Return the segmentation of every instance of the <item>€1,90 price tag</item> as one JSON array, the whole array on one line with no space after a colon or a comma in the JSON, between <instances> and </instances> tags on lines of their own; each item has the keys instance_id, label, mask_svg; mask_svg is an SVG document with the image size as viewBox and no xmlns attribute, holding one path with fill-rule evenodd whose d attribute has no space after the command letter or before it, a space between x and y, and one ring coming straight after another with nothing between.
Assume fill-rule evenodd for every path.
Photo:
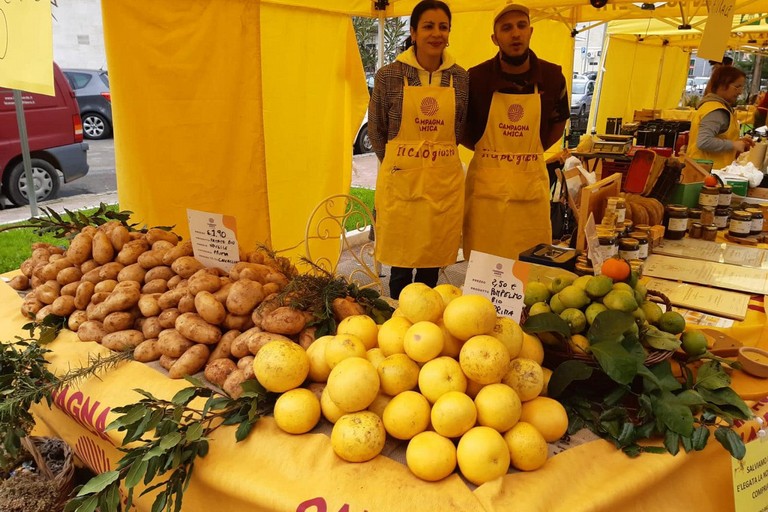
<instances>
[{"instance_id":1,"label":"\u20ac1,90 price tag","mask_svg":"<svg viewBox=\"0 0 768 512\"><path fill-rule=\"evenodd\" d=\"M188 209L187 214L190 234L195 258L208 267L219 268L225 271L229 271L233 265L240 261L239 254L239 248L236 236L236 219L231 216Z\"/></svg>"}]
</instances>

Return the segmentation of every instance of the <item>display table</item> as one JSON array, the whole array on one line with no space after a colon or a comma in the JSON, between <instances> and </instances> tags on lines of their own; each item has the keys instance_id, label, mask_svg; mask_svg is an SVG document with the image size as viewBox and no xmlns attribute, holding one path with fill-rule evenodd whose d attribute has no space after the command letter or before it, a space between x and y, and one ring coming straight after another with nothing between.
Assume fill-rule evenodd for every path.
<instances>
[{"instance_id":1,"label":"display table","mask_svg":"<svg viewBox=\"0 0 768 512\"><path fill-rule=\"evenodd\" d=\"M415 478L402 462L403 443L387 444L384 455L362 464L346 463L333 454L325 423L307 435L293 436L278 430L272 418L262 418L245 441L235 444L234 427L222 427L212 434L209 454L196 464L191 484L184 497L184 512L211 510L232 511L254 510L378 512L400 510L431 511L479 511L508 510L553 512L694 510L723 512L734 509L730 455L713 439L702 453L670 455L643 455L633 460L601 439L570 448L550 458L544 467L531 473L512 473L474 489L456 474L434 484ZM54 406L37 405L32 408L38 419L35 434L61 436L90 468L98 472L114 468L122 453L117 450L122 436L114 431L105 434L104 427L115 418L113 407L137 402L141 397L132 390L137 386L167 400L188 383L172 380L148 365L130 361L98 379L92 377L77 388L65 389L56 398ZM79 341L73 333L64 330L50 346L52 371L60 373L84 363L89 355L106 350L96 343ZM26 321L19 312L21 301L14 290L0 283L0 332L4 341L23 334L21 327ZM136 510L149 511L153 496L136 499ZM768 414L768 400L754 406L760 416Z\"/></svg>"}]
</instances>

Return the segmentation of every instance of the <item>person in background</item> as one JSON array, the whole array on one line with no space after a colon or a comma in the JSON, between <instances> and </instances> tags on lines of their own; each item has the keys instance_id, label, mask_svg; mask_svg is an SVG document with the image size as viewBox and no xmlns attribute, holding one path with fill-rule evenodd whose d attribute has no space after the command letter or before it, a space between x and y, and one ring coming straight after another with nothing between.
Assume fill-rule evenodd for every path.
<instances>
[{"instance_id":1,"label":"person in background","mask_svg":"<svg viewBox=\"0 0 768 512\"><path fill-rule=\"evenodd\" d=\"M377 71L369 107L369 136L374 150L381 163L377 178L375 206L377 212L375 253L378 261L391 266L390 283L390 297L397 299L402 289L415 280L433 287L437 284L439 268L455 263L460 243L464 196L464 171L458 154L457 141L465 123L467 112L468 74L447 51L451 26L451 11L443 1L423 0L414 7L410 20L410 34L412 46L399 55L395 62Z\"/></svg>"},{"instance_id":2,"label":"person in background","mask_svg":"<svg viewBox=\"0 0 768 512\"><path fill-rule=\"evenodd\" d=\"M762 91L758 96L755 103L757 107L757 110L755 118L755 127L758 128L766 125L766 119L768 115L768 91Z\"/></svg>"},{"instance_id":3,"label":"person in background","mask_svg":"<svg viewBox=\"0 0 768 512\"><path fill-rule=\"evenodd\" d=\"M464 227L464 257L469 258L471 249L508 258L517 258L519 253L539 243L552 243L550 216L549 181L543 151L560 139L570 115L570 108L565 79L560 66L540 59L529 47L533 29L530 23L529 9L523 5L510 3L503 6L495 13L491 40L500 50L493 58L470 69L469 116L461 143L475 152L467 173Z\"/></svg>"},{"instance_id":4,"label":"person in background","mask_svg":"<svg viewBox=\"0 0 768 512\"><path fill-rule=\"evenodd\" d=\"M745 81L745 73L734 66L719 66L714 71L708 84L712 92L704 96L692 119L687 154L688 158L712 160L714 169L722 169L733 162L737 154L750 148L755 144L750 137L739 137L740 131L733 108L744 87Z\"/></svg>"}]
</instances>

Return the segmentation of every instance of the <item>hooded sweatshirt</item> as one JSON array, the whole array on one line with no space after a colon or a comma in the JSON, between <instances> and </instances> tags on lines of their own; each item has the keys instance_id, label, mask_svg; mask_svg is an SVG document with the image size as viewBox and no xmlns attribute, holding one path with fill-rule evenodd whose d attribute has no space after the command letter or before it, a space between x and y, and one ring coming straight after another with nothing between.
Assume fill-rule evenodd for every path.
<instances>
[{"instance_id":1,"label":"hooded sweatshirt","mask_svg":"<svg viewBox=\"0 0 768 512\"><path fill-rule=\"evenodd\" d=\"M456 63L455 58L449 54L447 50L443 50L443 59L437 71L429 72L420 65L416 57L415 51L415 47L412 46L397 56L396 60L415 68L418 73L419 80L422 86L426 86L430 85L439 86L442 76L443 70L448 69Z\"/></svg>"}]
</instances>

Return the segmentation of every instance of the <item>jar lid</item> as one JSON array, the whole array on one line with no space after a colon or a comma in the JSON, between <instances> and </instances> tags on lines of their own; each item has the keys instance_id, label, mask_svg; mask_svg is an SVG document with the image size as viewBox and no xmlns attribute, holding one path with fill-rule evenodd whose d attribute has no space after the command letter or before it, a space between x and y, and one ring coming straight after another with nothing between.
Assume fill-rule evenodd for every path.
<instances>
[{"instance_id":1,"label":"jar lid","mask_svg":"<svg viewBox=\"0 0 768 512\"><path fill-rule=\"evenodd\" d=\"M672 204L667 206L667 210L671 213L675 213L680 214L682 213L687 214L689 208L683 205Z\"/></svg>"},{"instance_id":2,"label":"jar lid","mask_svg":"<svg viewBox=\"0 0 768 512\"><path fill-rule=\"evenodd\" d=\"M732 185L728 184L726 184L719 187L719 193L727 194L732 193Z\"/></svg>"},{"instance_id":3,"label":"jar lid","mask_svg":"<svg viewBox=\"0 0 768 512\"><path fill-rule=\"evenodd\" d=\"M718 227L717 226L713 224L711 224L703 226L703 230L708 231L717 231L718 229Z\"/></svg>"},{"instance_id":4,"label":"jar lid","mask_svg":"<svg viewBox=\"0 0 768 512\"><path fill-rule=\"evenodd\" d=\"M719 188L714 186L706 186L702 187L701 192L707 194L719 194Z\"/></svg>"},{"instance_id":5,"label":"jar lid","mask_svg":"<svg viewBox=\"0 0 768 512\"><path fill-rule=\"evenodd\" d=\"M688 215L693 218L700 217L702 212L701 208L690 208L688 211Z\"/></svg>"},{"instance_id":6,"label":"jar lid","mask_svg":"<svg viewBox=\"0 0 768 512\"><path fill-rule=\"evenodd\" d=\"M735 219L742 220L751 220L752 216L753 215L749 212L744 210L736 210L731 213L731 217Z\"/></svg>"},{"instance_id":7,"label":"jar lid","mask_svg":"<svg viewBox=\"0 0 768 512\"><path fill-rule=\"evenodd\" d=\"M699 229L701 229L703 225L702 224L698 222L695 222L690 225L694 228Z\"/></svg>"},{"instance_id":8,"label":"jar lid","mask_svg":"<svg viewBox=\"0 0 768 512\"><path fill-rule=\"evenodd\" d=\"M642 243L643 241L647 242L649 237L648 238L648 234L644 232L635 231L630 233L629 234L630 237L636 239L640 242Z\"/></svg>"},{"instance_id":9,"label":"jar lid","mask_svg":"<svg viewBox=\"0 0 768 512\"><path fill-rule=\"evenodd\" d=\"M751 213L750 214L756 215L761 215L763 214L762 209L758 208L748 208L744 211Z\"/></svg>"},{"instance_id":10,"label":"jar lid","mask_svg":"<svg viewBox=\"0 0 768 512\"><path fill-rule=\"evenodd\" d=\"M629 237L625 237L620 240L620 248L626 250L634 250L639 248L640 241L637 239Z\"/></svg>"}]
</instances>

